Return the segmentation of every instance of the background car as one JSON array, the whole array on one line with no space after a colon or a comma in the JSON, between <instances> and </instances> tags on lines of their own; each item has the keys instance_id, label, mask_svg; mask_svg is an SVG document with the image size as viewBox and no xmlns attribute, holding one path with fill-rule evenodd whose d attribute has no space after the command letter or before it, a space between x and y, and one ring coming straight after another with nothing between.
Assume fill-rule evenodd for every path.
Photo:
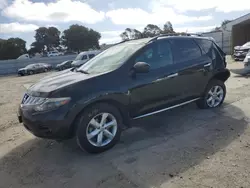
<instances>
[{"instance_id":1,"label":"background car","mask_svg":"<svg viewBox=\"0 0 250 188\"><path fill-rule=\"evenodd\" d=\"M45 72L49 71L48 70L43 64L39 63L35 64L31 64L26 66L26 67L19 69L18 70L18 75L22 76L27 75L32 75L38 73Z\"/></svg>"},{"instance_id":2,"label":"background car","mask_svg":"<svg viewBox=\"0 0 250 188\"><path fill-rule=\"evenodd\" d=\"M58 71L62 70L67 69L72 67L72 65L71 65L73 61L71 60L67 60L69 61L65 61L61 63L56 65L56 70L60 70Z\"/></svg>"},{"instance_id":3,"label":"background car","mask_svg":"<svg viewBox=\"0 0 250 188\"><path fill-rule=\"evenodd\" d=\"M245 43L244 45L240 46L235 46L234 49L234 53L233 55L235 60L244 60L246 56L250 49L250 42Z\"/></svg>"},{"instance_id":4,"label":"background car","mask_svg":"<svg viewBox=\"0 0 250 188\"><path fill-rule=\"evenodd\" d=\"M59 56L61 54L57 51L49 51L51 52L47 52L47 56L50 57Z\"/></svg>"},{"instance_id":5,"label":"background car","mask_svg":"<svg viewBox=\"0 0 250 188\"><path fill-rule=\"evenodd\" d=\"M79 53L75 59L72 63L72 67L79 67L84 64L89 60L96 56L96 55L100 53L100 51L87 51Z\"/></svg>"},{"instance_id":6,"label":"background car","mask_svg":"<svg viewBox=\"0 0 250 188\"><path fill-rule=\"evenodd\" d=\"M20 56L16 59L20 59L18 60L23 59L29 59L30 58L29 54L24 54Z\"/></svg>"},{"instance_id":7,"label":"background car","mask_svg":"<svg viewBox=\"0 0 250 188\"><path fill-rule=\"evenodd\" d=\"M45 67L46 68L44 72L45 72L49 71L53 69L53 66L51 64L45 63L37 63Z\"/></svg>"}]
</instances>

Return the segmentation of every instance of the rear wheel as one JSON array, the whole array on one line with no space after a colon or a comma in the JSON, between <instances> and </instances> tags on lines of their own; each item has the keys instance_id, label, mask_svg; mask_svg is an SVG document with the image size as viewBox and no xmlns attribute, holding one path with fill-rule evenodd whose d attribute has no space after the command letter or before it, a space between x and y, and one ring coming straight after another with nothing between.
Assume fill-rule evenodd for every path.
<instances>
[{"instance_id":1,"label":"rear wheel","mask_svg":"<svg viewBox=\"0 0 250 188\"><path fill-rule=\"evenodd\" d=\"M100 103L89 108L85 110L80 119L78 125L76 132L76 137L78 145L81 149L91 153L99 153L109 149L113 147L118 141L120 137L121 131L122 118L118 110L114 106L104 103Z\"/></svg>"},{"instance_id":2,"label":"rear wheel","mask_svg":"<svg viewBox=\"0 0 250 188\"><path fill-rule=\"evenodd\" d=\"M197 106L200 108L204 109L211 108L215 108L220 106L224 101L226 94L226 88L224 82L223 82L219 80L214 80L210 81L206 89L202 98L198 101L197 102Z\"/></svg>"},{"instance_id":3,"label":"rear wheel","mask_svg":"<svg viewBox=\"0 0 250 188\"><path fill-rule=\"evenodd\" d=\"M44 72L47 72L49 70L46 68L45 67Z\"/></svg>"}]
</instances>

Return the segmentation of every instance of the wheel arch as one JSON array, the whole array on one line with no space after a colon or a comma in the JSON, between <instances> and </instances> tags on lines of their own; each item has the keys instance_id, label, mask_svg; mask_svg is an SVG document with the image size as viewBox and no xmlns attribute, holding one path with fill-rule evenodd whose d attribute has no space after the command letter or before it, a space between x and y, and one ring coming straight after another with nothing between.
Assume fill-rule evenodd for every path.
<instances>
[{"instance_id":1,"label":"wheel arch","mask_svg":"<svg viewBox=\"0 0 250 188\"><path fill-rule=\"evenodd\" d=\"M72 136L74 136L76 128L77 128L78 120L79 122L82 113L84 113L84 111L92 106L102 103L110 104L111 105L117 108L121 115L123 124L122 125L122 129L126 129L126 128L130 127L130 121L129 112L126 108L126 106L118 101L117 101L113 99L99 99L101 100L97 100L90 102L87 104L82 108L79 111L75 117L73 122L71 126L71 131L70 131Z\"/></svg>"},{"instance_id":2,"label":"wheel arch","mask_svg":"<svg viewBox=\"0 0 250 188\"><path fill-rule=\"evenodd\" d=\"M224 82L227 81L230 76L230 71L226 69L225 71L219 72L214 75L211 80L214 79L216 79Z\"/></svg>"}]
</instances>

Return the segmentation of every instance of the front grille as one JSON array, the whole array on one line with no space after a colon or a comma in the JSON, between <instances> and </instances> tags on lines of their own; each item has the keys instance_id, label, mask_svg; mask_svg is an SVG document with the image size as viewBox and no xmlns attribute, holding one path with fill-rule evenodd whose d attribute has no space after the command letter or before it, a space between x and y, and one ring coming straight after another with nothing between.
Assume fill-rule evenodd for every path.
<instances>
[{"instance_id":1,"label":"front grille","mask_svg":"<svg viewBox=\"0 0 250 188\"><path fill-rule=\"evenodd\" d=\"M22 104L29 105L34 105L41 104L45 99L46 98L34 97L27 94L25 94L22 101Z\"/></svg>"},{"instance_id":2,"label":"front grille","mask_svg":"<svg viewBox=\"0 0 250 188\"><path fill-rule=\"evenodd\" d=\"M242 50L234 50L235 53L241 53L239 54L246 52L250 51L248 50L250 49L244 49Z\"/></svg>"}]
</instances>

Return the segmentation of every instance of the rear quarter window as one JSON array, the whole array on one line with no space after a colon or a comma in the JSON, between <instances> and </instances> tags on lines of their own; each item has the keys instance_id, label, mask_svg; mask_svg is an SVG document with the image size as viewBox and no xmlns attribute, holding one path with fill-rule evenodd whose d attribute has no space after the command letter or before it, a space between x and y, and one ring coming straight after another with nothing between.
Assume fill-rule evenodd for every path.
<instances>
[{"instance_id":1,"label":"rear quarter window","mask_svg":"<svg viewBox=\"0 0 250 188\"><path fill-rule=\"evenodd\" d=\"M173 47L174 57L175 63L180 63L182 62L191 60L199 58L202 55L200 47L197 45L193 39L189 39L183 38L185 39L175 39L171 40L171 43Z\"/></svg>"},{"instance_id":2,"label":"rear quarter window","mask_svg":"<svg viewBox=\"0 0 250 188\"><path fill-rule=\"evenodd\" d=\"M195 39L195 40L197 43L202 49L205 54L209 53L211 50L213 46L213 42L209 40L203 39Z\"/></svg>"}]
</instances>

